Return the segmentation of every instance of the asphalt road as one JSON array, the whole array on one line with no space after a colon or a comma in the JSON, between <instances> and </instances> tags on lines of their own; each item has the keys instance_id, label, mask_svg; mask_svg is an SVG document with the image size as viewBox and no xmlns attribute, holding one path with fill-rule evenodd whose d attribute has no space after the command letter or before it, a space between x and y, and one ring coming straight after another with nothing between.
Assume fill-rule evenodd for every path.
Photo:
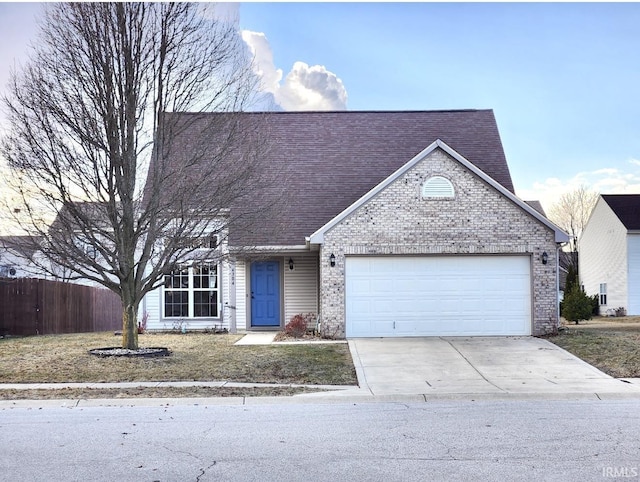
<instances>
[{"instance_id":1,"label":"asphalt road","mask_svg":"<svg viewBox=\"0 0 640 482\"><path fill-rule=\"evenodd\" d=\"M640 400L606 401L586 400L582 401L465 401L408 403L273 404L269 405L133 407L17 408L0 410L0 479L4 481L302 481L518 480L599 481L612 479L639 480L640 473Z\"/></svg>"}]
</instances>

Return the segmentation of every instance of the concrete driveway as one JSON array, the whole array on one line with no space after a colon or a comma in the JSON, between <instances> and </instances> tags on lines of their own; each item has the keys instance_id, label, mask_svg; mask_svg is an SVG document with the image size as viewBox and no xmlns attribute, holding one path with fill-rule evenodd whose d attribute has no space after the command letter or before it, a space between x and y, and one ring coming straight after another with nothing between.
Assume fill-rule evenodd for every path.
<instances>
[{"instance_id":1,"label":"concrete driveway","mask_svg":"<svg viewBox=\"0 0 640 482\"><path fill-rule=\"evenodd\" d=\"M418 394L436 397L458 396L468 394L507 396L568 394L591 394L640 396L640 387L635 380L627 382L613 378L546 340L530 337L430 337L426 338L364 338L350 339L349 344L361 388L370 391L373 396Z\"/></svg>"}]
</instances>

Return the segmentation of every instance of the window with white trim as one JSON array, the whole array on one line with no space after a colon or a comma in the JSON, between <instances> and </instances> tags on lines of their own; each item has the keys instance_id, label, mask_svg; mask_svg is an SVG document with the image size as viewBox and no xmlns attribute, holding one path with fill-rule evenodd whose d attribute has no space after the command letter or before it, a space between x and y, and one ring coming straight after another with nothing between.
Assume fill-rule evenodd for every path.
<instances>
[{"instance_id":1,"label":"window with white trim","mask_svg":"<svg viewBox=\"0 0 640 482\"><path fill-rule=\"evenodd\" d=\"M164 289L164 318L219 318L219 270L217 264L205 264L179 269L165 276Z\"/></svg>"},{"instance_id":2,"label":"window with white trim","mask_svg":"<svg viewBox=\"0 0 640 482\"><path fill-rule=\"evenodd\" d=\"M425 181L422 187L422 193L421 191L422 198L453 198L455 193L453 185L449 180L441 176L433 176Z\"/></svg>"},{"instance_id":3,"label":"window with white trim","mask_svg":"<svg viewBox=\"0 0 640 482\"><path fill-rule=\"evenodd\" d=\"M607 284L602 282L599 286L599 299L600 305L606 305L607 303Z\"/></svg>"}]
</instances>

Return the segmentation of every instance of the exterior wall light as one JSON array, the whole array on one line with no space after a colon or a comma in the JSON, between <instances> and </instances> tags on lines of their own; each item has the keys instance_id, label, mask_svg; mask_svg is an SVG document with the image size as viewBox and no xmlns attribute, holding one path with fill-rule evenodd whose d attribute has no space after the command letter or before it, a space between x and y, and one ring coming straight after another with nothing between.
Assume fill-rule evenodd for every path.
<instances>
[{"instance_id":1,"label":"exterior wall light","mask_svg":"<svg viewBox=\"0 0 640 482\"><path fill-rule=\"evenodd\" d=\"M334 254L332 253L329 258L331 267L335 267L335 259L336 259Z\"/></svg>"},{"instance_id":2,"label":"exterior wall light","mask_svg":"<svg viewBox=\"0 0 640 482\"><path fill-rule=\"evenodd\" d=\"M290 257L288 262L289 270L292 271L294 270L294 262L292 258Z\"/></svg>"},{"instance_id":3,"label":"exterior wall light","mask_svg":"<svg viewBox=\"0 0 640 482\"><path fill-rule=\"evenodd\" d=\"M546 251L544 252L543 252L541 256L541 260L543 265L546 265L548 261L548 255Z\"/></svg>"}]
</instances>

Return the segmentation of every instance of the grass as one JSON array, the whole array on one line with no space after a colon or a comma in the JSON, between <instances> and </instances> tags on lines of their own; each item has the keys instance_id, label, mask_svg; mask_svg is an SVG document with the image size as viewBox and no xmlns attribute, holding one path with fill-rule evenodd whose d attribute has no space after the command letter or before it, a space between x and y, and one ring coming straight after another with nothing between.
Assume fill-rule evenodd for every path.
<instances>
[{"instance_id":1,"label":"grass","mask_svg":"<svg viewBox=\"0 0 640 482\"><path fill-rule=\"evenodd\" d=\"M140 346L155 347L168 347L172 353L170 357L150 358L96 357L88 353L89 349L120 345L120 338L110 333L93 333L0 339L0 383L78 382L83 383L151 381L224 381L262 383L325 385L356 385L357 381L348 346L344 344L238 346L234 344L242 335L184 334L145 334L140 336ZM281 390L266 389L244 390L249 395L239 395L239 389L212 388L188 390L166 388L161 390L149 389L132 390L128 395L155 396L240 396L286 394L298 393L301 389ZM112 395L127 396L126 391L110 391ZM0 398L9 397L11 392L1 390Z\"/></svg>"},{"instance_id":2,"label":"grass","mask_svg":"<svg viewBox=\"0 0 640 482\"><path fill-rule=\"evenodd\" d=\"M323 391L305 387L221 387L217 388L199 387L163 387L155 388L140 387L136 388L120 388L114 389L92 388L35 389L5 389L0 391L0 400L31 400L54 399L114 399L147 398L199 398L222 397L281 396L291 396L296 394Z\"/></svg>"},{"instance_id":3,"label":"grass","mask_svg":"<svg viewBox=\"0 0 640 482\"><path fill-rule=\"evenodd\" d=\"M152 359L138 358L100 358L88 354L88 349L115 346L121 342L112 332L0 339L0 383L100 382L171 381L222 381L308 385L356 385L357 379L347 345L343 344L239 346L233 345L242 335L182 334L145 334L140 336L140 346L167 346L172 352L171 356ZM640 378L640 317L621 318L599 318L576 325L570 324L557 336L548 338L552 342L616 378ZM0 390L0 399L49 399L166 397L285 396L312 390L302 387L157 387L152 388L103 389L71 388L56 390Z\"/></svg>"},{"instance_id":4,"label":"grass","mask_svg":"<svg viewBox=\"0 0 640 482\"><path fill-rule=\"evenodd\" d=\"M558 336L550 337L548 340L561 347L611 376L618 378L640 378L640 319L628 318L599 318L576 325L569 325Z\"/></svg>"}]
</instances>

